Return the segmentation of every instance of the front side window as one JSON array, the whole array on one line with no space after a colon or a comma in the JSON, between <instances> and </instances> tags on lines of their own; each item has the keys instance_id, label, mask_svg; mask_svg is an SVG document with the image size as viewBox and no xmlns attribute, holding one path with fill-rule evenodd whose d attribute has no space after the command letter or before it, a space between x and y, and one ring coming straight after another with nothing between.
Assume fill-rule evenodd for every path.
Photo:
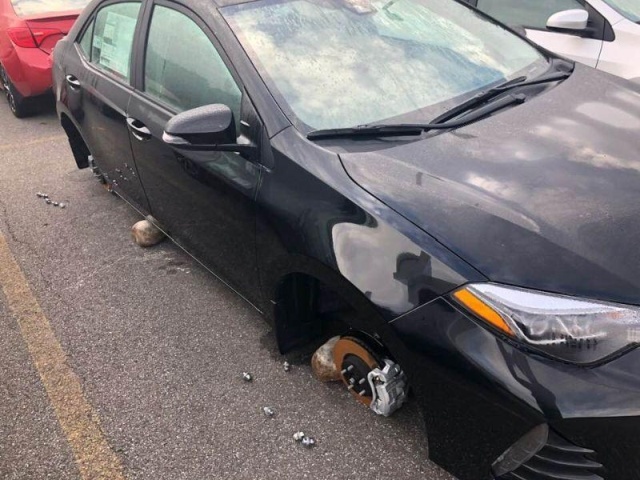
<instances>
[{"instance_id":1,"label":"front side window","mask_svg":"<svg viewBox=\"0 0 640 480\"><path fill-rule=\"evenodd\" d=\"M120 3L107 6L101 9L96 15L91 46L91 62L113 75L129 83L130 77L130 62L137 19L140 8L140 3Z\"/></svg>"},{"instance_id":2,"label":"front side window","mask_svg":"<svg viewBox=\"0 0 640 480\"><path fill-rule=\"evenodd\" d=\"M547 21L551 15L565 10L578 9L585 9L584 5L577 0L478 0L477 4L477 8L507 25L518 27L524 27L536 29L546 29Z\"/></svg>"},{"instance_id":3,"label":"front side window","mask_svg":"<svg viewBox=\"0 0 640 480\"><path fill-rule=\"evenodd\" d=\"M90 0L11 0L11 3L17 15L22 17L25 16L38 15L50 13L70 12L74 11L81 10L88 4Z\"/></svg>"},{"instance_id":4,"label":"front side window","mask_svg":"<svg viewBox=\"0 0 640 480\"><path fill-rule=\"evenodd\" d=\"M146 93L171 107L179 112L205 105L219 103L229 106L235 114L236 122L240 117L241 92L217 50L203 30L189 17L175 10L161 6L155 6L153 12L148 39L145 62L144 89Z\"/></svg>"},{"instance_id":5,"label":"front side window","mask_svg":"<svg viewBox=\"0 0 640 480\"><path fill-rule=\"evenodd\" d=\"M610 6L616 10L622 15L633 22L640 23L640 0L605 0Z\"/></svg>"},{"instance_id":6,"label":"front side window","mask_svg":"<svg viewBox=\"0 0 640 480\"><path fill-rule=\"evenodd\" d=\"M223 14L274 94L295 123L304 129L339 128L385 121L424 121L488 86L517 76L538 74L548 70L548 61L534 48L502 27L485 19L469 8L450 0L280 0L263 0L222 8Z\"/></svg>"}]
</instances>

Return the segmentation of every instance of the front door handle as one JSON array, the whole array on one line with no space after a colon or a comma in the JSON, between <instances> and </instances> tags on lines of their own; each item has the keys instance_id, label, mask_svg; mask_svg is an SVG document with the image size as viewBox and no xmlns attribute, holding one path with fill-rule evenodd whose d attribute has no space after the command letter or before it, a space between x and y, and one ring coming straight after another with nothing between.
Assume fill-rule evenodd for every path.
<instances>
[{"instance_id":1,"label":"front door handle","mask_svg":"<svg viewBox=\"0 0 640 480\"><path fill-rule=\"evenodd\" d=\"M81 85L80 81L74 76L72 75L68 75L65 77L68 84L74 89L81 89Z\"/></svg>"},{"instance_id":2,"label":"front door handle","mask_svg":"<svg viewBox=\"0 0 640 480\"><path fill-rule=\"evenodd\" d=\"M127 117L127 124L130 130L134 137L140 141L147 141L151 139L152 135L149 129L140 121L130 117Z\"/></svg>"}]
</instances>

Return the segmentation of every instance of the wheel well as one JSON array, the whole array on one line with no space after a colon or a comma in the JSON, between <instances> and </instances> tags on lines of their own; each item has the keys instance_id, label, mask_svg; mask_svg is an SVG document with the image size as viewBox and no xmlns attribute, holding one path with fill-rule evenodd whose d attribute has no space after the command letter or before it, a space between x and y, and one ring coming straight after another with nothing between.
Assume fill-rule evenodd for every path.
<instances>
[{"instance_id":1,"label":"wheel well","mask_svg":"<svg viewBox=\"0 0 640 480\"><path fill-rule=\"evenodd\" d=\"M375 332L364 331L362 319L368 315L361 306L356 306L354 301L341 293L337 287L333 287L322 281L306 273L291 273L282 278L276 290L275 303L275 323L279 347L282 353L301 348L318 346L332 336L348 333L361 338L369 343L378 342L371 337Z\"/></svg>"},{"instance_id":2,"label":"wheel well","mask_svg":"<svg viewBox=\"0 0 640 480\"><path fill-rule=\"evenodd\" d=\"M87 168L89 164L88 158L91 154L89 149L80 133L68 116L62 113L61 120L61 125L67 135L72 152L78 168L81 169Z\"/></svg>"}]
</instances>

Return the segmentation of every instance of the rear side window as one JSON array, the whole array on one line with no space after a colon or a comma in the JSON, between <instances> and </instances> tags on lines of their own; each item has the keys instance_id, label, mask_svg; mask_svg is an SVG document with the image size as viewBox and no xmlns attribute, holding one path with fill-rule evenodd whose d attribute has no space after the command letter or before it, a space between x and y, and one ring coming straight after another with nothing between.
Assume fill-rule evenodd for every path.
<instances>
[{"instance_id":1,"label":"rear side window","mask_svg":"<svg viewBox=\"0 0 640 480\"><path fill-rule=\"evenodd\" d=\"M82 10L89 2L91 0L11 0L14 10L18 16L27 16L44 14L49 13L57 13L61 12Z\"/></svg>"},{"instance_id":2,"label":"rear side window","mask_svg":"<svg viewBox=\"0 0 640 480\"><path fill-rule=\"evenodd\" d=\"M89 26L85 30L79 43L79 45L84 54L86 58L90 60L91 56L91 46L93 38L93 31L95 22L92 20Z\"/></svg>"},{"instance_id":3,"label":"rear side window","mask_svg":"<svg viewBox=\"0 0 640 480\"><path fill-rule=\"evenodd\" d=\"M92 34L90 61L112 75L128 82L130 78L130 62L137 19L141 3L121 3L110 5L101 9L96 16ZM81 41L81 47L85 42L84 37ZM88 29L85 35L90 34Z\"/></svg>"},{"instance_id":4,"label":"rear side window","mask_svg":"<svg viewBox=\"0 0 640 480\"><path fill-rule=\"evenodd\" d=\"M145 67L145 92L179 111L187 110L208 104L221 103L231 107L237 122L240 118L241 92L213 43L200 27L191 19L178 11L157 5L153 11L146 52Z\"/></svg>"},{"instance_id":5,"label":"rear side window","mask_svg":"<svg viewBox=\"0 0 640 480\"><path fill-rule=\"evenodd\" d=\"M561 11L573 9L585 9L584 5L577 0L477 0L477 8L503 23L513 27L526 27L536 29L546 29L547 21L551 15Z\"/></svg>"}]
</instances>

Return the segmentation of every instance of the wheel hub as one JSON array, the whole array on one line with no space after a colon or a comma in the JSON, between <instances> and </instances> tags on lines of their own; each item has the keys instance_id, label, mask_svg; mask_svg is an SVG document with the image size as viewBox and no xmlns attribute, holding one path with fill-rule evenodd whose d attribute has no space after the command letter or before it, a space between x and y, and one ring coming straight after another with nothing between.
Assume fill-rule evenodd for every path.
<instances>
[{"instance_id":1,"label":"wheel hub","mask_svg":"<svg viewBox=\"0 0 640 480\"><path fill-rule=\"evenodd\" d=\"M381 363L373 352L361 341L353 337L343 337L335 344L333 356L335 365L341 370L341 375L343 382L357 401L367 406L371 406L373 398L373 393L370 384L367 379L367 376L372 370L380 367Z\"/></svg>"},{"instance_id":2,"label":"wheel hub","mask_svg":"<svg viewBox=\"0 0 640 480\"><path fill-rule=\"evenodd\" d=\"M333 349L333 358L335 366L340 370L340 376L348 389L357 401L367 406L377 414L385 416L389 416L404 404L407 398L408 388L406 376L398 364L392 360L381 356L373 351L363 342L356 338L347 336L339 339Z\"/></svg>"},{"instance_id":3,"label":"wheel hub","mask_svg":"<svg viewBox=\"0 0 640 480\"><path fill-rule=\"evenodd\" d=\"M341 366L341 375L343 376L343 380L348 385L348 389L353 391L362 397L372 397L373 395L371 387L367 379L367 375L371 370L367 364L361 359L355 355L349 354L345 358Z\"/></svg>"}]
</instances>

